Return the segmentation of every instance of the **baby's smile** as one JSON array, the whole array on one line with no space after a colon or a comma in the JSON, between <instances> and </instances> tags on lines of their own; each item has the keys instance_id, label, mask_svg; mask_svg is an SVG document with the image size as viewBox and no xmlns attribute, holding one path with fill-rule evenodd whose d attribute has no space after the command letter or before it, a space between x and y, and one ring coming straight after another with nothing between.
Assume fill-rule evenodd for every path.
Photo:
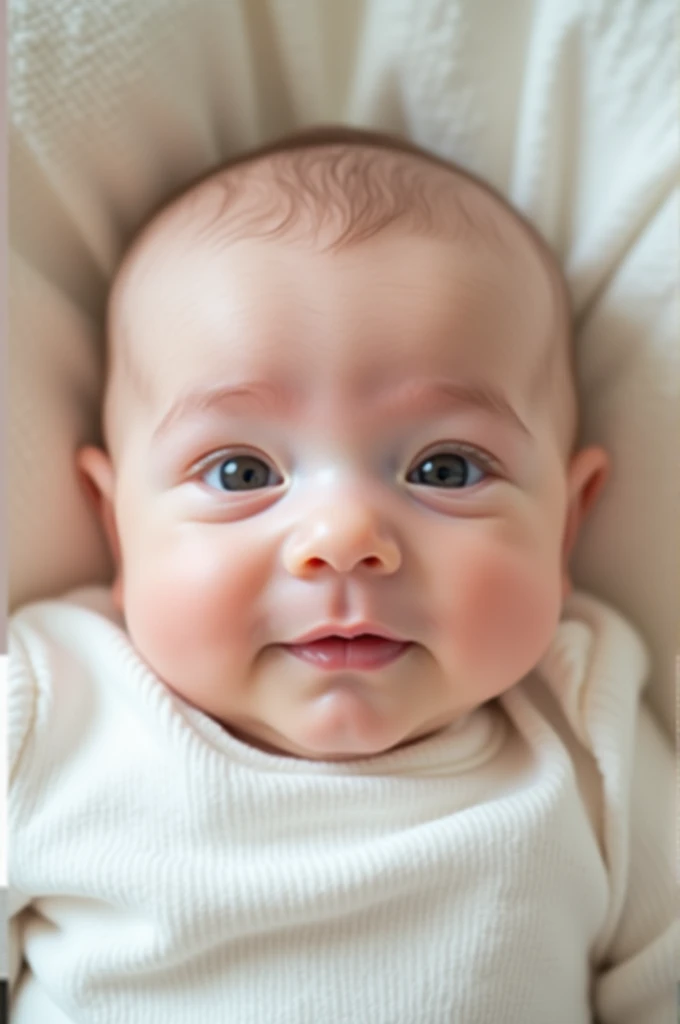
<instances>
[{"instance_id":1,"label":"baby's smile","mask_svg":"<svg viewBox=\"0 0 680 1024\"><path fill-rule=\"evenodd\" d=\"M365 671L377 670L391 663L404 654L410 645L406 642L392 640L369 633L365 633L352 638L346 638L330 635L316 640L284 645L288 652L303 661L327 671L350 669Z\"/></svg>"}]
</instances>

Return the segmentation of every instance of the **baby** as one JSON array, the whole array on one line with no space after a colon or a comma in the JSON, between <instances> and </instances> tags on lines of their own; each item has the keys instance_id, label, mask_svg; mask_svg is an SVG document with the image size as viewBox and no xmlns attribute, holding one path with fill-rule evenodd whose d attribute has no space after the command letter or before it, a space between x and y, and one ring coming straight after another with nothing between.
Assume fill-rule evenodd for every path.
<instances>
[{"instance_id":1,"label":"baby","mask_svg":"<svg viewBox=\"0 0 680 1024\"><path fill-rule=\"evenodd\" d=\"M115 278L109 306L104 445L78 452L116 562L112 588L92 587L23 609L12 621L10 865L16 951L13 1024L488 1024L671 1024L678 949L671 892L672 823L664 795L672 777L672 756L639 699L647 658L633 629L601 602L571 590L567 559L607 474L607 456L600 447L579 448L567 291L558 264L536 232L487 185L405 142L357 130L331 129L298 135L220 168L170 202L139 233Z\"/></svg>"}]
</instances>

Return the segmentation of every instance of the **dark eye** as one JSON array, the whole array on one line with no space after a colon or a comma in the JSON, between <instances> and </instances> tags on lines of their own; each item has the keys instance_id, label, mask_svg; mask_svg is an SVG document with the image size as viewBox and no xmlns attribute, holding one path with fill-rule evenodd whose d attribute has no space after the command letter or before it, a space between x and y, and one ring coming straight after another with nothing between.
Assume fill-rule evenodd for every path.
<instances>
[{"instance_id":1,"label":"dark eye","mask_svg":"<svg viewBox=\"0 0 680 1024\"><path fill-rule=\"evenodd\" d=\"M254 455L240 455L230 456L215 463L206 471L202 478L205 483L219 490L228 491L250 491L263 488L274 483L280 482L270 467L261 459Z\"/></svg>"},{"instance_id":2,"label":"dark eye","mask_svg":"<svg viewBox=\"0 0 680 1024\"><path fill-rule=\"evenodd\" d=\"M449 452L442 452L429 456L421 461L415 469L408 474L407 481L411 483L447 488L463 488L476 484L486 476L484 470L469 459L460 454Z\"/></svg>"}]
</instances>

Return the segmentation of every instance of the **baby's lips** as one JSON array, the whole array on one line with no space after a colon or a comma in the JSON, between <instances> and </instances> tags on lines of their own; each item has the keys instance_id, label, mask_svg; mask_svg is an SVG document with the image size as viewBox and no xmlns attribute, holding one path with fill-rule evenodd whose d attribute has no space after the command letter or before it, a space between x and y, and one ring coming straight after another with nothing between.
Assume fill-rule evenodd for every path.
<instances>
[{"instance_id":1,"label":"baby's lips","mask_svg":"<svg viewBox=\"0 0 680 1024\"><path fill-rule=\"evenodd\" d=\"M408 639L398 635L380 624L367 620L364 620L349 624L345 624L330 622L325 623L287 642L291 645L311 644L319 640L332 639L352 640L365 636L400 643L409 643Z\"/></svg>"},{"instance_id":2,"label":"baby's lips","mask_svg":"<svg viewBox=\"0 0 680 1024\"><path fill-rule=\"evenodd\" d=\"M358 670L369 670L383 667L397 659L410 647L410 643L386 638L378 635L363 634L349 639L336 636L328 636L306 643L285 645L286 649L301 660L318 667L329 670L353 669Z\"/></svg>"}]
</instances>

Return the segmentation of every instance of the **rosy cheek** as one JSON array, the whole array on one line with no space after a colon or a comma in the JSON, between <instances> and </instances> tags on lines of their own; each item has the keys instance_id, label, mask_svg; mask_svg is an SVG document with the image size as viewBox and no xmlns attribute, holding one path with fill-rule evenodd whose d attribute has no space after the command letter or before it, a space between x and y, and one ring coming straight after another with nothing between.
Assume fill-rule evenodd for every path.
<instances>
[{"instance_id":1,"label":"rosy cheek","mask_svg":"<svg viewBox=\"0 0 680 1024\"><path fill-rule=\"evenodd\" d=\"M537 551L528 552L496 538L480 537L462 544L454 560L448 559L449 592L442 605L446 610L447 626L451 644L451 655L456 663L497 692L519 680L540 658L551 640L560 613L560 578L555 566Z\"/></svg>"},{"instance_id":2,"label":"rosy cheek","mask_svg":"<svg viewBox=\"0 0 680 1024\"><path fill-rule=\"evenodd\" d=\"M257 576L247 546L221 543L217 533L211 538L186 533L184 537L175 536L170 543L158 543L147 549L144 559L126 558L126 565L136 567L125 572L125 604L129 630L138 647L158 672L171 680L174 666L178 668L189 661L197 671L217 659L235 656L252 630L249 620L256 600Z\"/></svg>"}]
</instances>

